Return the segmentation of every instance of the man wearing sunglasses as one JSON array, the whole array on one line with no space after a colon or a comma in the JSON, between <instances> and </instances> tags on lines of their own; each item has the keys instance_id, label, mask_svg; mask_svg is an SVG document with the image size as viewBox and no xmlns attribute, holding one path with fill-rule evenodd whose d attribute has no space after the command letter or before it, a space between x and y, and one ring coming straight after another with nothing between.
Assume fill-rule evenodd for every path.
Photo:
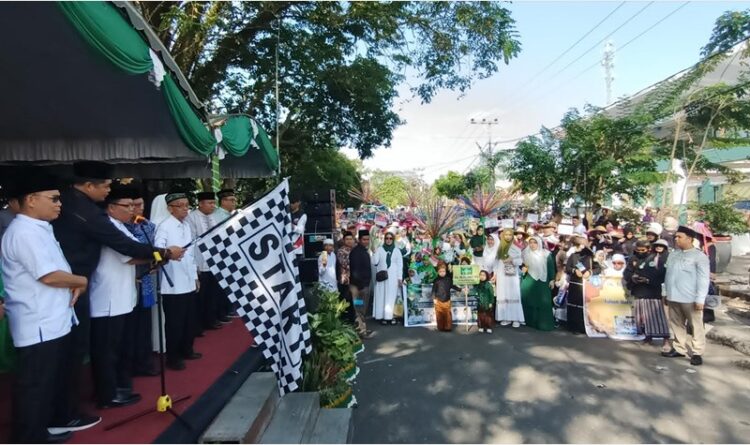
<instances>
[{"instance_id":1,"label":"man wearing sunglasses","mask_svg":"<svg viewBox=\"0 0 750 445\"><path fill-rule=\"evenodd\" d=\"M48 432L55 410L66 407L65 376L68 345L71 340L71 327L77 322L73 306L88 286L86 277L73 273L56 240L50 223L61 214L60 194L55 180L40 170L18 181L14 194L19 204L19 213L12 221L2 239L2 272L6 295L7 314L17 355L17 377L13 390L14 419L11 443L45 443L49 441L63 441L70 438L71 432Z\"/></svg>"}]
</instances>

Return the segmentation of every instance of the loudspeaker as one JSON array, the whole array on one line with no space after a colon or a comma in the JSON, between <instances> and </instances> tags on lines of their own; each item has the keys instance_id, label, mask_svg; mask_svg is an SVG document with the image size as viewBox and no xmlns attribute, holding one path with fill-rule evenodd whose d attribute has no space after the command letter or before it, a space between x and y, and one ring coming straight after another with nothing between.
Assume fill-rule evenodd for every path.
<instances>
[{"instance_id":1,"label":"loudspeaker","mask_svg":"<svg viewBox=\"0 0 750 445\"><path fill-rule=\"evenodd\" d=\"M336 202L335 201L335 190L327 190L325 191L315 191L305 192L303 195L305 205L304 210L307 216L307 221L305 231L311 233L323 233L332 232L336 226L335 217Z\"/></svg>"},{"instance_id":2,"label":"loudspeaker","mask_svg":"<svg viewBox=\"0 0 750 445\"><path fill-rule=\"evenodd\" d=\"M318 273L317 262L317 258L307 258L301 260L299 264L299 268L300 280L301 283L311 283L318 282L319 278Z\"/></svg>"},{"instance_id":3,"label":"loudspeaker","mask_svg":"<svg viewBox=\"0 0 750 445\"><path fill-rule=\"evenodd\" d=\"M323 241L327 238L333 239L333 233L329 232L327 233L311 233L305 235L304 244L304 258L309 259L314 258L316 259L323 250Z\"/></svg>"}]
</instances>

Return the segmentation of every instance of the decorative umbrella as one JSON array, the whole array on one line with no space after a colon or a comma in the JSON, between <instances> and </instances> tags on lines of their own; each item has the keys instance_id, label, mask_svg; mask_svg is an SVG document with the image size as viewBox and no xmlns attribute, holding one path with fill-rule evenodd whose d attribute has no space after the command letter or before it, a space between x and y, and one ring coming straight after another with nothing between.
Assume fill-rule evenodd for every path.
<instances>
[{"instance_id":1,"label":"decorative umbrella","mask_svg":"<svg viewBox=\"0 0 750 445\"><path fill-rule=\"evenodd\" d=\"M459 197L463 204L465 209L472 217L481 219L482 224L486 218L506 206L512 199L514 194L510 192L500 191L494 191L486 192L479 188L474 191L473 195Z\"/></svg>"},{"instance_id":2,"label":"decorative umbrella","mask_svg":"<svg viewBox=\"0 0 750 445\"><path fill-rule=\"evenodd\" d=\"M459 224L461 215L460 207L452 205L447 199L440 197L427 200L421 207L416 219L417 224L432 238L433 246L440 240L442 236L448 233L452 230Z\"/></svg>"}]
</instances>

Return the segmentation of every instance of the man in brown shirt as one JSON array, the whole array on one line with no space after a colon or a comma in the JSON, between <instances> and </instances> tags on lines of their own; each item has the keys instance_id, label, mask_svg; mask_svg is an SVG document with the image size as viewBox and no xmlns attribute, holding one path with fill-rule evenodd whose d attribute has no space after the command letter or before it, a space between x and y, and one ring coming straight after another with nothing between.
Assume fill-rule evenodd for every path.
<instances>
[{"instance_id":1,"label":"man in brown shirt","mask_svg":"<svg viewBox=\"0 0 750 445\"><path fill-rule=\"evenodd\" d=\"M345 312L346 320L355 324L356 315L354 309L352 297L349 287L351 272L349 255L354 244L354 238L352 233L348 231L343 233L342 242L342 246L336 252L338 285L340 297L350 304Z\"/></svg>"}]
</instances>

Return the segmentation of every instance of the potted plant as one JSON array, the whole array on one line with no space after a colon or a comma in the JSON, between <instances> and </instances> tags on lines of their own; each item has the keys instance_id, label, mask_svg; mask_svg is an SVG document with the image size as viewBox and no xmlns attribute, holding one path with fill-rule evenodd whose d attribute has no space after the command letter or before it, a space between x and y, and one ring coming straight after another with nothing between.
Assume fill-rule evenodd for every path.
<instances>
[{"instance_id":1,"label":"potted plant","mask_svg":"<svg viewBox=\"0 0 750 445\"><path fill-rule=\"evenodd\" d=\"M731 259L732 252L731 243L733 234L742 234L748 232L748 227L745 219L742 213L733 207L734 200L730 195L716 202L693 205L693 208L698 212L696 219L701 220L708 224L713 233L717 256L717 272L720 273L725 270Z\"/></svg>"}]
</instances>

